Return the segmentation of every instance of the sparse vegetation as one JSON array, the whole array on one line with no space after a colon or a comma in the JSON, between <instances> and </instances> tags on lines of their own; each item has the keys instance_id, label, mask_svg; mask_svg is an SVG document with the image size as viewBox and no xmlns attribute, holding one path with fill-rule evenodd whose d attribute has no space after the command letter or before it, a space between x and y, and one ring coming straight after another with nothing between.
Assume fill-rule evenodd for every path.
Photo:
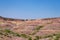
<instances>
[{"instance_id":1,"label":"sparse vegetation","mask_svg":"<svg viewBox=\"0 0 60 40\"><path fill-rule=\"evenodd\" d=\"M23 39L24 38L24 40L27 39L27 40L39 40L42 39L45 40L46 38L49 38L47 40L60 40L60 33L58 33L59 31L56 32L54 31L55 30L55 28L57 29L59 29L60 23L59 23L60 21L59 21L60 19L57 20L54 19L54 20L52 20L51 21L49 20L47 21L47 20L45 21L44 19L43 22L41 21L42 24L40 25L40 21L39 20L38 21L37 20L35 21L33 20L33 21L27 19L27 23L26 20L24 21L25 20L5 19L4 17L2 22L2 20L0 21L0 40L3 39L4 40L5 36L6 38L10 38L10 40L11 40L11 38L13 39L13 38L16 38L18 40L19 38L22 38ZM32 29L27 29L27 27L30 27L31 26ZM54 29L52 32L50 31L50 29ZM46 33L45 30L49 29ZM20 30L24 29L23 31L20 31ZM51 32L51 34L48 31L50 31ZM31 31L28 31L28 30L31 30ZM9 39L6 39L6 40L9 40ZM27 29L26 31L25 29ZM43 30L43 32L41 30ZM26 25L25 22L26 22ZM56 25L57 22L57 25ZM56 28L55 25L56 25ZM57 21L55 22L55 21ZM37 26L37 25L39 25ZM47 25L49 25L47 26ZM26 26L24 27L24 26ZM43 28L43 27L45 27ZM51 28L49 29L49 28ZM19 30L17 31L17 30ZM28 32L30 32L28 33ZM41 34L43 34L41 35ZM45 35L45 34L47 34ZM36 26L36 27L35 26ZM58 26L58 27L57 26ZM26 27L26 28L25 28ZM54 27L55 27L55 28ZM12 30L13 30L13 31ZM16 32L15 32L16 31ZM40 32L41 31L41 32ZM53 31L54 31L54 32ZM26 33L27 33L27 34ZM44 33L45 33L45 34Z\"/></svg>"},{"instance_id":2,"label":"sparse vegetation","mask_svg":"<svg viewBox=\"0 0 60 40\"><path fill-rule=\"evenodd\" d=\"M11 35L14 36L26 38L29 40L33 40L31 39L33 38L28 35L24 34L19 34L12 31L8 29L2 30L2 28L0 31L0 35L3 35L10 38L12 37L9 35L13 34ZM59 40L60 36L59 32L58 34L55 34L43 36L32 36L35 37L34 40L38 40L43 38L47 38L51 37L55 40ZM41 27L37 28L38 31L38 29L41 30L39 28ZM54 37L55 35L55 39Z\"/></svg>"},{"instance_id":3,"label":"sparse vegetation","mask_svg":"<svg viewBox=\"0 0 60 40\"><path fill-rule=\"evenodd\" d=\"M39 40L40 39L39 36L35 36L35 39L33 40Z\"/></svg>"},{"instance_id":4,"label":"sparse vegetation","mask_svg":"<svg viewBox=\"0 0 60 40\"><path fill-rule=\"evenodd\" d=\"M25 38L29 37L25 34L21 34L21 37Z\"/></svg>"},{"instance_id":5,"label":"sparse vegetation","mask_svg":"<svg viewBox=\"0 0 60 40\"><path fill-rule=\"evenodd\" d=\"M57 34L54 39L55 40L59 40L60 36L60 34Z\"/></svg>"},{"instance_id":6,"label":"sparse vegetation","mask_svg":"<svg viewBox=\"0 0 60 40\"><path fill-rule=\"evenodd\" d=\"M43 26L37 26L31 34L32 35L36 34L42 27L43 29Z\"/></svg>"},{"instance_id":7,"label":"sparse vegetation","mask_svg":"<svg viewBox=\"0 0 60 40\"><path fill-rule=\"evenodd\" d=\"M40 30L43 26L38 26L34 29L36 30Z\"/></svg>"},{"instance_id":8,"label":"sparse vegetation","mask_svg":"<svg viewBox=\"0 0 60 40\"><path fill-rule=\"evenodd\" d=\"M20 37L20 34L14 32L8 29L6 29L4 30L6 34L13 34L11 35L16 36Z\"/></svg>"},{"instance_id":9,"label":"sparse vegetation","mask_svg":"<svg viewBox=\"0 0 60 40\"><path fill-rule=\"evenodd\" d=\"M32 40L32 37L29 37L28 40Z\"/></svg>"},{"instance_id":10,"label":"sparse vegetation","mask_svg":"<svg viewBox=\"0 0 60 40\"><path fill-rule=\"evenodd\" d=\"M43 38L46 38L54 36L55 35L45 35L47 36L43 36Z\"/></svg>"}]
</instances>

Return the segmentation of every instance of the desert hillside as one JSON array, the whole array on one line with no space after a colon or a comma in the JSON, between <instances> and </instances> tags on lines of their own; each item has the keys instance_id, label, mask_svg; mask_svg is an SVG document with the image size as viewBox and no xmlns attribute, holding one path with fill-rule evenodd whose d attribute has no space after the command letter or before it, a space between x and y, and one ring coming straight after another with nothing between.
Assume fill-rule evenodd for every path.
<instances>
[{"instance_id":1,"label":"desert hillside","mask_svg":"<svg viewBox=\"0 0 60 40\"><path fill-rule=\"evenodd\" d=\"M0 15L0 40L60 40L60 18L56 17L58 18L52 18L38 19L29 19L31 20L27 19L26 20L22 19L17 19L9 18L1 17Z\"/></svg>"}]
</instances>

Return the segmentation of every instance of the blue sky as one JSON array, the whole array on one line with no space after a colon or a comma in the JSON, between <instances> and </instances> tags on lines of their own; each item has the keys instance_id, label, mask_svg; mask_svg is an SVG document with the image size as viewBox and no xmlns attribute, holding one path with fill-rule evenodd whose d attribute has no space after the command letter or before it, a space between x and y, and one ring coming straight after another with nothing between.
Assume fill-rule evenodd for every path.
<instances>
[{"instance_id":1,"label":"blue sky","mask_svg":"<svg viewBox=\"0 0 60 40\"><path fill-rule=\"evenodd\" d=\"M41 18L45 18L56 17L60 17L60 0L0 0L0 16L12 18L16 18L25 19L32 19Z\"/></svg>"}]
</instances>

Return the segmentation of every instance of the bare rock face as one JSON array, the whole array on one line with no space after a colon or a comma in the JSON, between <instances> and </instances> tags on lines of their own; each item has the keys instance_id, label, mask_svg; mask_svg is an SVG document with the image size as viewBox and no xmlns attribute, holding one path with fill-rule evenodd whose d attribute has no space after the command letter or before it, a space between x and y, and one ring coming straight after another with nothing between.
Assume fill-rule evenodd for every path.
<instances>
[{"instance_id":1,"label":"bare rock face","mask_svg":"<svg viewBox=\"0 0 60 40\"><path fill-rule=\"evenodd\" d=\"M60 40L60 18L52 18L38 19L29 19L31 20L27 19L26 20L22 19L16 19L3 17L0 16L0 40Z\"/></svg>"}]
</instances>

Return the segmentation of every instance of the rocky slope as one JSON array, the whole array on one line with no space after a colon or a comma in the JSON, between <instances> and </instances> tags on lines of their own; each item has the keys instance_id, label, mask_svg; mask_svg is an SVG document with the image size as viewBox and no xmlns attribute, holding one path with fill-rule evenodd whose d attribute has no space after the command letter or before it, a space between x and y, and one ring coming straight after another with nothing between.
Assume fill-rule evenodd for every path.
<instances>
[{"instance_id":1,"label":"rocky slope","mask_svg":"<svg viewBox=\"0 0 60 40\"><path fill-rule=\"evenodd\" d=\"M17 19L9 18L1 17L0 15L0 40L60 40L60 18L52 18L38 19L30 19L32 20L25 19L27 20L21 19Z\"/></svg>"}]
</instances>

